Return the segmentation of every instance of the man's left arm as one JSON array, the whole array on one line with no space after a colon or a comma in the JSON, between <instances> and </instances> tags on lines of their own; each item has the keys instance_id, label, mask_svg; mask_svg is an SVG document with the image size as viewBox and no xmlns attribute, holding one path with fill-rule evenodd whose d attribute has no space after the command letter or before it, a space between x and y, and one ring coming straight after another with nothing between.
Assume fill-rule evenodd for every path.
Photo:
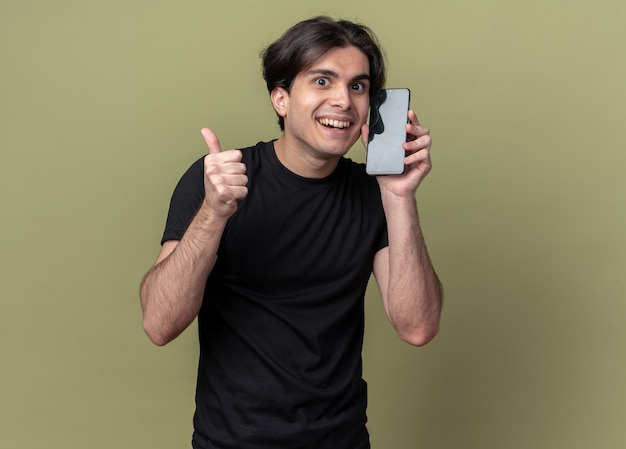
<instances>
[{"instance_id":1,"label":"man's left arm","mask_svg":"<svg viewBox=\"0 0 626 449\"><path fill-rule=\"evenodd\" d=\"M420 224L415 195L416 189L431 169L430 149L431 141L429 129L420 125L414 112L409 110L409 122L407 126L408 141L403 145L407 153L405 160L405 171L403 175L395 176L378 176L378 181L387 222L389 246L377 252L374 261L374 274L379 287L387 315L402 340L420 347L433 339L438 330L443 294L442 286L434 269L427 251Z\"/></svg>"}]
</instances>

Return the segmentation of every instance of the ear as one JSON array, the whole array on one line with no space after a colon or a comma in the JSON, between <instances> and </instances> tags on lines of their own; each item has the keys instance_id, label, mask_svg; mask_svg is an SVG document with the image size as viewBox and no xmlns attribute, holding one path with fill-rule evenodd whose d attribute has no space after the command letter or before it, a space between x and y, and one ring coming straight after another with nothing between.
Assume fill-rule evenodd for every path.
<instances>
[{"instance_id":1,"label":"ear","mask_svg":"<svg viewBox=\"0 0 626 449\"><path fill-rule=\"evenodd\" d=\"M270 96L271 101L276 112L279 116L284 117L287 115L288 106L289 102L289 94L284 88L280 87L276 87L271 91Z\"/></svg>"}]
</instances>

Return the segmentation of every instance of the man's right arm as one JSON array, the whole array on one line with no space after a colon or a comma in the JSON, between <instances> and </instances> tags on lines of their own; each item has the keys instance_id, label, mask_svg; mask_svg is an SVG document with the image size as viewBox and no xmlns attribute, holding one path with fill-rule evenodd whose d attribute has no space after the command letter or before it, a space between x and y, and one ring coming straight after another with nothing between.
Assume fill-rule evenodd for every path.
<instances>
[{"instance_id":1,"label":"man's right arm","mask_svg":"<svg viewBox=\"0 0 626 449\"><path fill-rule=\"evenodd\" d=\"M228 219L237 210L237 201L247 197L247 178L241 152L237 150L233 151L221 152L219 141L212 131L205 128L202 132L210 152L204 159L204 176L205 196L201 206L180 241L171 240L164 243L155 263L142 280L140 290L140 298L143 315L143 328L152 342L160 346L167 344L188 327L198 314L203 300L206 281L216 261L221 238Z\"/></svg>"},{"instance_id":2,"label":"man's right arm","mask_svg":"<svg viewBox=\"0 0 626 449\"><path fill-rule=\"evenodd\" d=\"M226 219L211 217L205 207L201 207L185 234L179 242L173 240L164 242L155 264L146 275L141 283L140 296L143 315L143 329L153 343L160 346L167 344L188 327L198 314L202 303L206 281L217 259L217 251Z\"/></svg>"}]
</instances>

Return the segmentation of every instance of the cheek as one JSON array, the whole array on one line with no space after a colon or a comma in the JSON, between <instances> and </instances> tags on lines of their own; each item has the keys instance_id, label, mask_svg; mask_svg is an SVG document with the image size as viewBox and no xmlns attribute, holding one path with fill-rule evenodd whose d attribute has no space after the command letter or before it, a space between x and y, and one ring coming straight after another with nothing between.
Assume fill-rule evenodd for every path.
<instances>
[{"instance_id":1,"label":"cheek","mask_svg":"<svg viewBox=\"0 0 626 449\"><path fill-rule=\"evenodd\" d=\"M298 98L295 102L293 97L289 103L288 112L293 118L298 119L307 113L307 111L312 111L313 107L310 101L305 98Z\"/></svg>"},{"instance_id":2,"label":"cheek","mask_svg":"<svg viewBox=\"0 0 626 449\"><path fill-rule=\"evenodd\" d=\"M369 106L369 100L366 100L359 105L359 113L358 113L362 123L364 123L367 121L369 114L370 107Z\"/></svg>"}]
</instances>

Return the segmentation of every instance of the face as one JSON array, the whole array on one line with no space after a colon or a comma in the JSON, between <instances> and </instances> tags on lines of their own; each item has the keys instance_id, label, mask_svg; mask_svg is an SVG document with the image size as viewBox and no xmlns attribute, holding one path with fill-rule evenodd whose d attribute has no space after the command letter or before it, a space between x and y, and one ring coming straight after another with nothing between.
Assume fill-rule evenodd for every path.
<instances>
[{"instance_id":1,"label":"face","mask_svg":"<svg viewBox=\"0 0 626 449\"><path fill-rule=\"evenodd\" d=\"M369 108L369 64L367 56L357 48L352 46L344 48L336 47L327 52L309 68L296 76L289 93L279 87L272 92L272 101L277 111L285 119L284 142L287 147L309 158L336 160L347 152L360 136L361 128L367 119Z\"/></svg>"}]
</instances>

